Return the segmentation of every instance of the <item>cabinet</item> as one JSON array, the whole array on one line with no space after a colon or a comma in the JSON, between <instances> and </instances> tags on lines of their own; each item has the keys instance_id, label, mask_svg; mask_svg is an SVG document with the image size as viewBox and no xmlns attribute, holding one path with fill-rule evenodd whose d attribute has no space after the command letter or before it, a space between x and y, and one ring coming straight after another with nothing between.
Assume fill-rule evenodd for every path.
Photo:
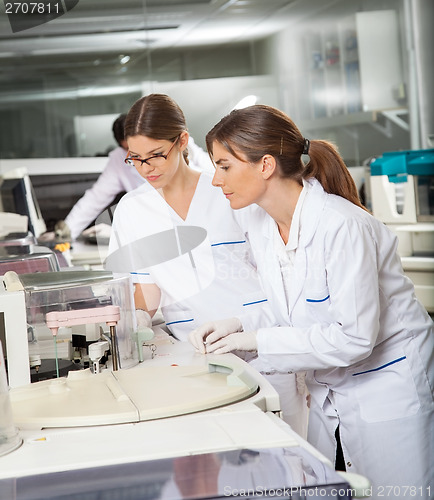
<instances>
[{"instance_id":1,"label":"cabinet","mask_svg":"<svg viewBox=\"0 0 434 500\"><path fill-rule=\"evenodd\" d=\"M384 109L390 109L399 106L399 90L402 85L403 78L402 73L401 56L397 14L393 9L384 11L364 12L356 14L356 25L357 31L361 89L363 110Z\"/></svg>"},{"instance_id":2,"label":"cabinet","mask_svg":"<svg viewBox=\"0 0 434 500\"><path fill-rule=\"evenodd\" d=\"M402 107L399 97L403 79L402 73L397 14L393 9L385 11L360 12L350 17L335 21L321 29L306 31L302 40L302 49L306 63L305 79L310 105L302 108L302 120L313 120L337 117L344 115Z\"/></svg>"}]
</instances>

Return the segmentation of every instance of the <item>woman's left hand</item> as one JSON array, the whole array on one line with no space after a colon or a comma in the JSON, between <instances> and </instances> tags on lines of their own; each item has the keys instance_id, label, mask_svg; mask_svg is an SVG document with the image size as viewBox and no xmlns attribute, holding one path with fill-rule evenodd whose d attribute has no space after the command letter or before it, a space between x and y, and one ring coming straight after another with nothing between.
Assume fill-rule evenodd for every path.
<instances>
[{"instance_id":1,"label":"woman's left hand","mask_svg":"<svg viewBox=\"0 0 434 500\"><path fill-rule=\"evenodd\" d=\"M241 322L238 318L235 317L231 318L212 321L204 324L189 333L189 340L200 353L204 354L208 352L206 348L207 345L217 341L223 337L233 333L242 331L243 328Z\"/></svg>"}]
</instances>

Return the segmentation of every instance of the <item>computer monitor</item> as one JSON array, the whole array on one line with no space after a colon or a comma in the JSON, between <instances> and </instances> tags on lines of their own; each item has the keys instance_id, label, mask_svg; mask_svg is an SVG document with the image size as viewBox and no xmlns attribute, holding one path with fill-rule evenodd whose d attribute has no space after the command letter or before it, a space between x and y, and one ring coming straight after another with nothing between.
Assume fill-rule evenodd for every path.
<instances>
[{"instance_id":1,"label":"computer monitor","mask_svg":"<svg viewBox=\"0 0 434 500\"><path fill-rule=\"evenodd\" d=\"M5 173L0 179L0 211L20 214L28 216L28 230L33 233L35 237L39 237L42 233L46 231L46 225L41 213L40 207L36 198L30 178L25 169L17 169Z\"/></svg>"}]
</instances>

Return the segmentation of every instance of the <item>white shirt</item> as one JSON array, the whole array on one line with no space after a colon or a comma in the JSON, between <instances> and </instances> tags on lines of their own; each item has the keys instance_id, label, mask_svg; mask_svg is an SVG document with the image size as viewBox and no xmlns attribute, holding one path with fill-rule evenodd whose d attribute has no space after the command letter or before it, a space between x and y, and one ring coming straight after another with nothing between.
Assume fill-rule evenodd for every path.
<instances>
[{"instance_id":1,"label":"white shirt","mask_svg":"<svg viewBox=\"0 0 434 500\"><path fill-rule=\"evenodd\" d=\"M285 245L280 235L277 223L275 223L274 244L274 248L279 260L284 290L288 308L288 313L290 313L289 308L290 300L289 302L290 291L294 266L295 252L297 248L298 244L300 228L300 218L303 204L307 191L305 187L304 187L301 192L293 214L287 243Z\"/></svg>"}]
</instances>

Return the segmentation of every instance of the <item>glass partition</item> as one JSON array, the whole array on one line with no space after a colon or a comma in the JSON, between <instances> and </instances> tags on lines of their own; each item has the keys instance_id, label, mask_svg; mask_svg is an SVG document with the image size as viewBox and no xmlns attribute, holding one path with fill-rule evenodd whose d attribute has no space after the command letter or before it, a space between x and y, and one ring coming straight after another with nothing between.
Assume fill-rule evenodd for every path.
<instances>
[{"instance_id":1,"label":"glass partition","mask_svg":"<svg viewBox=\"0 0 434 500\"><path fill-rule=\"evenodd\" d=\"M307 135L335 140L350 165L359 165L367 157L397 148L409 148L407 60L404 30L404 0L366 1L360 13L359 2L351 0L334 2L331 7L324 8L322 2L296 2L285 0L258 2L215 0L149 0L89 1L45 2L45 12L32 15L5 9L0 14L0 56L2 71L0 81L0 159L105 156L116 145L110 130L114 117L127 111L138 98L149 92L163 92L172 95L184 109L191 133L199 145L204 146L205 133L242 98L254 94L257 102L278 106L291 115ZM392 120L383 109L399 109ZM372 34L384 43L373 47ZM377 65L378 58L389 63Z\"/></svg>"}]
</instances>

